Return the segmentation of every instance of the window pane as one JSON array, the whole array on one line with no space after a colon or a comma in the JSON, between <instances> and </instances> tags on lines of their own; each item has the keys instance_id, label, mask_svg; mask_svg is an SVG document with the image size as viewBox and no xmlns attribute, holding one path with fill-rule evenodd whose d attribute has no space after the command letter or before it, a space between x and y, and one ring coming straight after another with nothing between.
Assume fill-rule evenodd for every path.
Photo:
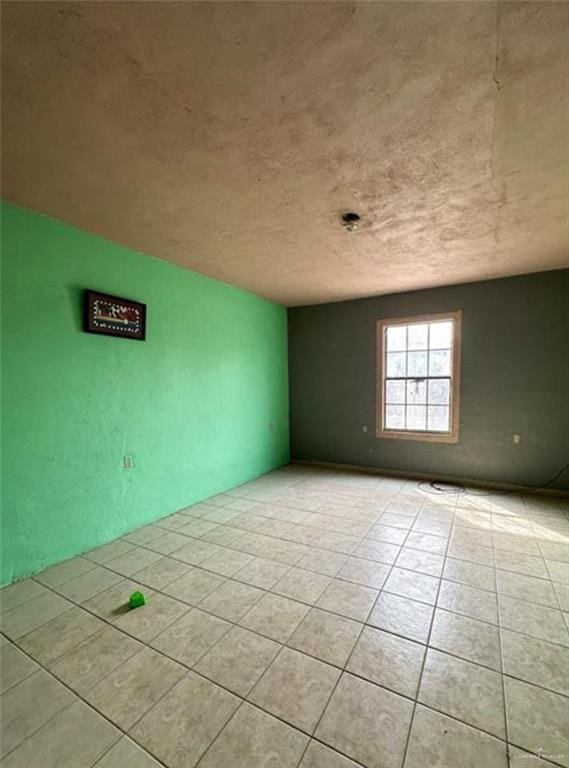
<instances>
[{"instance_id":1,"label":"window pane","mask_svg":"<svg viewBox=\"0 0 569 768\"><path fill-rule=\"evenodd\" d=\"M406 428L409 430L419 430L424 431L426 428L426 406L414 405L406 406Z\"/></svg>"},{"instance_id":2,"label":"window pane","mask_svg":"<svg viewBox=\"0 0 569 768\"><path fill-rule=\"evenodd\" d=\"M427 352L408 352L408 368L407 375L410 377L423 377L427 375Z\"/></svg>"},{"instance_id":3,"label":"window pane","mask_svg":"<svg viewBox=\"0 0 569 768\"><path fill-rule=\"evenodd\" d=\"M428 396L428 403L432 405L448 405L449 401L450 383L448 379L429 379Z\"/></svg>"},{"instance_id":4,"label":"window pane","mask_svg":"<svg viewBox=\"0 0 569 768\"><path fill-rule=\"evenodd\" d=\"M408 326L408 349L410 350L427 349L428 345L428 324L424 324L420 325L412 325Z\"/></svg>"},{"instance_id":5,"label":"window pane","mask_svg":"<svg viewBox=\"0 0 569 768\"><path fill-rule=\"evenodd\" d=\"M389 326L386 333L387 343L387 351L402 351L406 350L406 334L407 326Z\"/></svg>"},{"instance_id":6,"label":"window pane","mask_svg":"<svg viewBox=\"0 0 569 768\"><path fill-rule=\"evenodd\" d=\"M439 376L450 375L450 350L443 351L435 351L429 353L429 376Z\"/></svg>"},{"instance_id":7,"label":"window pane","mask_svg":"<svg viewBox=\"0 0 569 768\"><path fill-rule=\"evenodd\" d=\"M405 425L405 407L397 405L387 405L385 411L385 429L404 429Z\"/></svg>"},{"instance_id":8,"label":"window pane","mask_svg":"<svg viewBox=\"0 0 569 768\"><path fill-rule=\"evenodd\" d=\"M385 399L386 403L395 404L405 404L405 381L395 380L386 380Z\"/></svg>"},{"instance_id":9,"label":"window pane","mask_svg":"<svg viewBox=\"0 0 569 768\"><path fill-rule=\"evenodd\" d=\"M449 432L449 406L428 406L428 431L436 431Z\"/></svg>"},{"instance_id":10,"label":"window pane","mask_svg":"<svg viewBox=\"0 0 569 768\"><path fill-rule=\"evenodd\" d=\"M402 352L396 352L392 353L387 353L387 377L404 377L406 374L406 353Z\"/></svg>"},{"instance_id":11,"label":"window pane","mask_svg":"<svg viewBox=\"0 0 569 768\"><path fill-rule=\"evenodd\" d=\"M426 380L418 380L412 379L407 381L407 404L425 404L426 400L427 384Z\"/></svg>"},{"instance_id":12,"label":"window pane","mask_svg":"<svg viewBox=\"0 0 569 768\"><path fill-rule=\"evenodd\" d=\"M430 334L429 349L444 349L452 347L452 337L453 325L452 321L442 321L444 322L430 323Z\"/></svg>"}]
</instances>

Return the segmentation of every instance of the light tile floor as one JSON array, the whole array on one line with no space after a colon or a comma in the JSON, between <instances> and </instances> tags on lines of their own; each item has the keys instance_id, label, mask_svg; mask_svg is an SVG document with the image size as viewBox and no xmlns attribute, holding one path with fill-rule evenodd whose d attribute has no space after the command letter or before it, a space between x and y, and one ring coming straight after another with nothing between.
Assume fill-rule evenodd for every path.
<instances>
[{"instance_id":1,"label":"light tile floor","mask_svg":"<svg viewBox=\"0 0 569 768\"><path fill-rule=\"evenodd\" d=\"M502 768L532 765L536 755L547 765L569 766L569 499L515 494L439 494L416 482L291 466L199 503L1 591L2 722L1 749L4 768L157 768L297 768L452 768ZM136 588L146 592L148 604L130 613L124 603Z\"/></svg>"}]
</instances>

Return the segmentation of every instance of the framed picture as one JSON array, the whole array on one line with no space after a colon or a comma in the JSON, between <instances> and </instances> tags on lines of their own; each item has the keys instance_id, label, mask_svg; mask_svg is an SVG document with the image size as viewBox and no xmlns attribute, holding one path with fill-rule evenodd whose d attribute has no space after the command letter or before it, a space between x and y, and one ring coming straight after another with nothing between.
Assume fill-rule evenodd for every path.
<instances>
[{"instance_id":1,"label":"framed picture","mask_svg":"<svg viewBox=\"0 0 569 768\"><path fill-rule=\"evenodd\" d=\"M84 331L91 333L109 335L141 340L145 340L146 334L146 304L89 290L85 290L85 322Z\"/></svg>"}]
</instances>

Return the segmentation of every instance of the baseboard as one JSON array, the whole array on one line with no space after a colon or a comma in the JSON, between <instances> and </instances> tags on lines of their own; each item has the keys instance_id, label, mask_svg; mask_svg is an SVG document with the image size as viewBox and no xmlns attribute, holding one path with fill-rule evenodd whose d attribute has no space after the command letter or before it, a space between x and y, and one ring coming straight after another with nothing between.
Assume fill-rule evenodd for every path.
<instances>
[{"instance_id":1,"label":"baseboard","mask_svg":"<svg viewBox=\"0 0 569 768\"><path fill-rule=\"evenodd\" d=\"M465 484L471 487L486 489L540 494L565 497L569 497L569 490L544 488L535 490L519 485L481 481L468 478L454 476L414 472L332 462L311 460L291 459L291 463L306 466L312 466L343 471L349 471L367 474L396 477L413 480L431 482L436 481L454 484Z\"/></svg>"}]
</instances>

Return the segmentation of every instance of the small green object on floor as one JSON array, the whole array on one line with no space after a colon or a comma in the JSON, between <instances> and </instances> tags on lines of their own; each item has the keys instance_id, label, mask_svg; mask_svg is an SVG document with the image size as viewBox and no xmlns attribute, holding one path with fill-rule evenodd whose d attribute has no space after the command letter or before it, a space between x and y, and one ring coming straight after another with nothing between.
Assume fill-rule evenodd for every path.
<instances>
[{"instance_id":1,"label":"small green object on floor","mask_svg":"<svg viewBox=\"0 0 569 768\"><path fill-rule=\"evenodd\" d=\"M140 591L136 591L132 593L129 599L129 607L132 609L145 605L146 601L144 595Z\"/></svg>"}]
</instances>

